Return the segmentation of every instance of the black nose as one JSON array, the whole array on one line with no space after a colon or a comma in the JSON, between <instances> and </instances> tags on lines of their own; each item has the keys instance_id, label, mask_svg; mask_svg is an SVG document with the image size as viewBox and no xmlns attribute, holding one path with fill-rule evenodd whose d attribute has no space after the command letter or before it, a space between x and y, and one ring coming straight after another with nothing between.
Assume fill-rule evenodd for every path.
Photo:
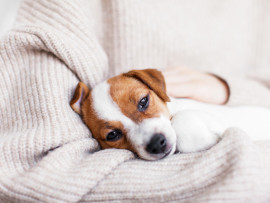
<instances>
[{"instance_id":1,"label":"black nose","mask_svg":"<svg viewBox=\"0 0 270 203\"><path fill-rule=\"evenodd\" d=\"M163 134L154 134L150 141L147 145L146 147L146 151L152 154L157 154L164 153L166 148L166 139Z\"/></svg>"}]
</instances>

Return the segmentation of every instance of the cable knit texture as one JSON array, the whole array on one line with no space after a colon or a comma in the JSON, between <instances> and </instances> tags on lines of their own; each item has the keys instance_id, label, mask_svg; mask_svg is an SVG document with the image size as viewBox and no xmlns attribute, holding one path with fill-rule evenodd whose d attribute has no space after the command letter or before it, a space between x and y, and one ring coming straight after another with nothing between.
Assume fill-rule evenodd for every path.
<instances>
[{"instance_id":1,"label":"cable knit texture","mask_svg":"<svg viewBox=\"0 0 270 203\"><path fill-rule=\"evenodd\" d=\"M110 76L135 68L144 68L153 67L161 69L169 66L184 65L203 71L210 71L227 81L231 92L229 105L248 104L270 106L270 73L262 70L269 68L270 37L270 3L266 0L225 1L199 0L184 1L172 0L146 0L142 1L124 0L76 0L27 0L22 3L14 29L7 34L0 44L0 202L101 202L105 201L154 202L270 202L270 142L252 143L247 135L239 129L228 129L219 143L207 151L190 154L177 154L163 160L152 162L140 160L130 151L113 149L101 150L80 118L70 107L69 102L79 80L91 87ZM257 74L248 74L255 69Z\"/></svg>"}]
</instances>

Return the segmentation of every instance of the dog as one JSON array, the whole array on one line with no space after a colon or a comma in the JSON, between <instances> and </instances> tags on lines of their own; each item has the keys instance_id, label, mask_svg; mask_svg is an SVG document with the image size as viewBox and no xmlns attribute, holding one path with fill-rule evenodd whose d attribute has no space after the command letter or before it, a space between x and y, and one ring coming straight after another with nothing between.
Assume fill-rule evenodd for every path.
<instances>
[{"instance_id":1,"label":"dog","mask_svg":"<svg viewBox=\"0 0 270 203\"><path fill-rule=\"evenodd\" d=\"M166 86L164 78L161 72L155 69L146 69L142 70L132 70L109 79L97 85L91 91L84 83L79 82L76 88L73 98L70 103L72 109L80 115L94 137L103 149L110 148L128 149L134 152L141 158L147 160L158 160L178 152L185 153L196 152L208 149L218 142L226 129L230 127L238 127L245 131L251 136L252 140L262 140L270 138L270 110L265 108L248 106L238 107L230 107L218 105L212 105L188 99L182 99L170 98L166 93Z\"/></svg>"}]
</instances>

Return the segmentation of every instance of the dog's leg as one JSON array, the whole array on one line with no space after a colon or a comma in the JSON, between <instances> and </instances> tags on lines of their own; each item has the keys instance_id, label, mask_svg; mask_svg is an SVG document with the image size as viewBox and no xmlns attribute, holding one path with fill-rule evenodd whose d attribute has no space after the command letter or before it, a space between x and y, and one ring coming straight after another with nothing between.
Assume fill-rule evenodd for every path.
<instances>
[{"instance_id":1,"label":"dog's leg","mask_svg":"<svg viewBox=\"0 0 270 203\"><path fill-rule=\"evenodd\" d=\"M224 125L223 125L221 120L213 115L207 113L203 111L197 110L184 110L176 113L173 117L171 121L177 137L177 150L180 152L187 153L201 151L209 148L217 143L225 129Z\"/></svg>"},{"instance_id":2,"label":"dog's leg","mask_svg":"<svg viewBox=\"0 0 270 203\"><path fill-rule=\"evenodd\" d=\"M213 105L200 102L188 99L179 99L171 98L172 102L168 103L168 106L172 115L179 114L180 118L176 119L178 116L175 117L176 120L181 120L181 121L174 122L179 124L179 128L186 128L180 123L185 121L186 115L181 115L184 111L189 110L193 110L192 116L190 115L187 120L189 120L186 125L189 126L193 123L199 124L198 122L192 121L200 118L205 119L201 116L197 119L197 112L202 111L207 112L206 117L213 117L214 122L221 124L224 130L231 127L236 127L246 132L252 141L265 140L270 140L270 109L254 106L244 106L232 107L217 105ZM178 125L175 124L176 129ZM203 120L200 122L205 123ZM215 120L216 116L218 118Z\"/></svg>"}]
</instances>

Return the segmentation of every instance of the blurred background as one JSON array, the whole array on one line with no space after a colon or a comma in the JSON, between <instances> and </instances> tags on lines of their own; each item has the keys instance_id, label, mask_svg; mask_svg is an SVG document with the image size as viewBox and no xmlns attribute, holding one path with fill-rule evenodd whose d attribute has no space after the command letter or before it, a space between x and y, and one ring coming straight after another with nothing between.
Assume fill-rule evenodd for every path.
<instances>
[{"instance_id":1,"label":"blurred background","mask_svg":"<svg viewBox=\"0 0 270 203\"><path fill-rule=\"evenodd\" d=\"M20 3L23 0L0 0L0 37L2 37L12 26L15 20L17 11L19 7Z\"/></svg>"}]
</instances>

